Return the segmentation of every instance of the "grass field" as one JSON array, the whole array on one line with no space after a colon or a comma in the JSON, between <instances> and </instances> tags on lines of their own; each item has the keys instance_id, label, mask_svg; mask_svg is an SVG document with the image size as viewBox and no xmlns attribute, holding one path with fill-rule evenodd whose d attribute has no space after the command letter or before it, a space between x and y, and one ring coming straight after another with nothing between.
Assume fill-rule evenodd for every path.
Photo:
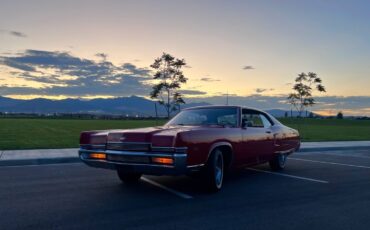
<instances>
[{"instance_id":1,"label":"grass field","mask_svg":"<svg viewBox=\"0 0 370 230\"><path fill-rule=\"evenodd\" d=\"M303 141L343 141L366 140L370 140L370 120L351 120L343 119L345 120L331 119L299 119L283 118L279 120L284 124L295 129L299 130L301 136Z\"/></svg>"},{"instance_id":2,"label":"grass field","mask_svg":"<svg viewBox=\"0 0 370 230\"><path fill-rule=\"evenodd\" d=\"M8 118L4 119L0 119L0 150L17 149L55 148L69 148L78 147L79 135L81 131L88 130L116 129L125 128L131 128L155 126L155 120L81 120L41 119L13 119ZM327 120L305 119L280 119L285 124L299 130L304 141L325 141L348 140L370 140L370 121L325 119ZM160 125L165 121L159 121Z\"/></svg>"}]
</instances>

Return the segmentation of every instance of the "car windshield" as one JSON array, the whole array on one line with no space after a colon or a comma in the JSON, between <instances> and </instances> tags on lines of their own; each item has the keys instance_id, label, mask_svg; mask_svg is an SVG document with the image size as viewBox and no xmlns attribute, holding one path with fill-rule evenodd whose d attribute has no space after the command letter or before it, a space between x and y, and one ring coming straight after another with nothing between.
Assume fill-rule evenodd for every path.
<instances>
[{"instance_id":1,"label":"car windshield","mask_svg":"<svg viewBox=\"0 0 370 230\"><path fill-rule=\"evenodd\" d=\"M208 126L215 125L222 126L237 127L237 108L200 108L198 109L184 110L177 115L165 125L172 126L176 125L193 126Z\"/></svg>"}]
</instances>

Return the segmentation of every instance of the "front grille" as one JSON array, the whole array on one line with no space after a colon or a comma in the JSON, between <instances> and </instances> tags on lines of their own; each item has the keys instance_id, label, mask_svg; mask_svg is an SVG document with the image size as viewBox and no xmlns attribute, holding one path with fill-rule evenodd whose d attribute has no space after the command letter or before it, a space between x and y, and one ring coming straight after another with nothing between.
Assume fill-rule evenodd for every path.
<instances>
[{"instance_id":1,"label":"front grille","mask_svg":"<svg viewBox=\"0 0 370 230\"><path fill-rule=\"evenodd\" d=\"M118 162L129 163L150 163L150 161L149 157L145 156L133 156L121 155L109 154L111 155L107 155L107 160L110 161Z\"/></svg>"},{"instance_id":2,"label":"front grille","mask_svg":"<svg viewBox=\"0 0 370 230\"><path fill-rule=\"evenodd\" d=\"M108 143L106 148L109 150L113 150L128 151L143 151L147 152L151 150L151 144L149 143Z\"/></svg>"}]
</instances>

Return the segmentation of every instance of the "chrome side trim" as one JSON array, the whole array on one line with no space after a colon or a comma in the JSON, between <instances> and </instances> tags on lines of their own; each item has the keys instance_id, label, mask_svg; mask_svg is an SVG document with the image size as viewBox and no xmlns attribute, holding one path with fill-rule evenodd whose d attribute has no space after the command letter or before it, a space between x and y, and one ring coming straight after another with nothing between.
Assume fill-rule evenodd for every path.
<instances>
[{"instance_id":1,"label":"chrome side trim","mask_svg":"<svg viewBox=\"0 0 370 230\"><path fill-rule=\"evenodd\" d=\"M292 148L292 149L281 151L275 151L275 154L284 154L293 153L295 149L296 148Z\"/></svg>"},{"instance_id":2,"label":"chrome side trim","mask_svg":"<svg viewBox=\"0 0 370 230\"><path fill-rule=\"evenodd\" d=\"M204 164L199 164L195 165L190 165L186 167L188 168L193 168L202 167L206 165Z\"/></svg>"}]
</instances>

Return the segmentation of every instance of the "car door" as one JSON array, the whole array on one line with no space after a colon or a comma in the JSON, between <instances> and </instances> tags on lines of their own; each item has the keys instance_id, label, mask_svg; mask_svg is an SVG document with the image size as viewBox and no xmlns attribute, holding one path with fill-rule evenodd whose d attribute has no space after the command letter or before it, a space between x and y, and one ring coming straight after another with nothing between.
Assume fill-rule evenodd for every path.
<instances>
[{"instance_id":1,"label":"car door","mask_svg":"<svg viewBox=\"0 0 370 230\"><path fill-rule=\"evenodd\" d=\"M274 154L276 137L273 129L273 125L272 121L267 117L269 116L263 113L259 113L260 118L263 124L264 132L265 137L261 140L262 142L261 151L258 153L260 162L263 162L271 160Z\"/></svg>"},{"instance_id":2,"label":"car door","mask_svg":"<svg viewBox=\"0 0 370 230\"><path fill-rule=\"evenodd\" d=\"M243 157L242 159L245 164L250 164L261 163L267 161L273 153L273 149L274 139L271 128L271 123L265 115L258 111L250 109L242 109L242 139Z\"/></svg>"}]
</instances>

